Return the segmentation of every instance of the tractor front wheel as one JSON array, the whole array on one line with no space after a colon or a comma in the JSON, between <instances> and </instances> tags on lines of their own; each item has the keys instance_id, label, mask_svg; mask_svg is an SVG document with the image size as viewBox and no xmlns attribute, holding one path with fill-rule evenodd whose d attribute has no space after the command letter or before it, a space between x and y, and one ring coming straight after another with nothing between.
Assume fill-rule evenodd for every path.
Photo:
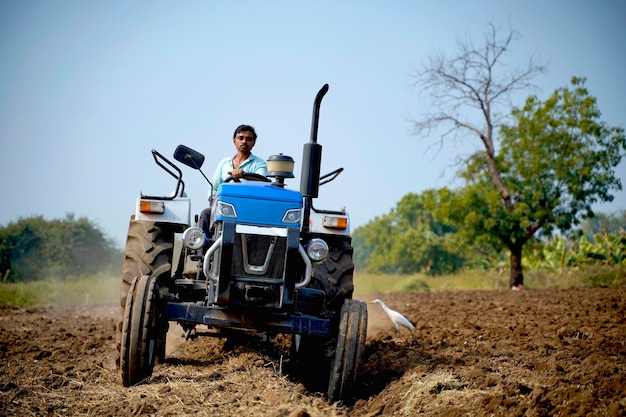
<instances>
[{"instance_id":1,"label":"tractor front wheel","mask_svg":"<svg viewBox=\"0 0 626 417\"><path fill-rule=\"evenodd\" d=\"M121 335L127 297L134 278L149 275L156 277L162 289L166 286L171 275L174 242L176 227L150 222L134 220L134 215L130 221L125 249L120 292L120 302L117 329L117 354L116 362L119 366L121 346ZM161 359L165 354L164 345L162 351L157 352L157 357Z\"/></svg>"},{"instance_id":2,"label":"tractor front wheel","mask_svg":"<svg viewBox=\"0 0 626 417\"><path fill-rule=\"evenodd\" d=\"M121 336L121 359L120 363L123 385L128 387L137 384L151 376L153 369L157 352L165 341L164 329L166 325L163 321L163 311L159 293L158 283L156 278L146 275L141 277L136 277L131 284L127 298Z\"/></svg>"},{"instance_id":3,"label":"tractor front wheel","mask_svg":"<svg viewBox=\"0 0 626 417\"><path fill-rule=\"evenodd\" d=\"M336 349L332 360L327 395L330 402L345 398L350 392L356 380L357 370L362 358L365 347L367 326L367 307L366 303L356 300L345 300L341 310Z\"/></svg>"}]
</instances>

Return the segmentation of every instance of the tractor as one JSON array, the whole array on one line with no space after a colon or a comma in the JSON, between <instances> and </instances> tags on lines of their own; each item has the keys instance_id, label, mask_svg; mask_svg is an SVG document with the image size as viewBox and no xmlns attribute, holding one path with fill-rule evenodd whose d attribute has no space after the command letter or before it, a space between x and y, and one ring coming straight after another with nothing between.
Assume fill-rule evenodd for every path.
<instances>
[{"instance_id":1,"label":"tractor","mask_svg":"<svg viewBox=\"0 0 626 417\"><path fill-rule=\"evenodd\" d=\"M320 175L322 147L317 141L320 105L329 88L326 83L315 96L310 141L304 144L299 192L288 187L285 181L293 178L294 161L290 156L279 154L268 157L268 175L245 174L242 180L227 179L210 200L210 231L197 226L197 214L192 224L190 199L185 192L182 169L155 150L151 150L155 163L175 180L175 190L168 196L139 195L129 224L122 274L118 339L119 363L123 386L132 386L149 380L155 365L165 359L165 345L169 327L173 322L181 326L186 337L211 336L227 338L240 333L270 336L286 335L291 344L290 359L304 378L321 382L320 388L330 402L345 399L354 388L358 367L364 353L367 325L367 303L353 299L353 250L351 243L349 214L344 210L327 210L314 207L313 202L318 196L320 186L337 178L344 168ZM202 154L184 145L178 145L172 158L199 173L210 183L201 169L205 158Z\"/></svg>"}]
</instances>

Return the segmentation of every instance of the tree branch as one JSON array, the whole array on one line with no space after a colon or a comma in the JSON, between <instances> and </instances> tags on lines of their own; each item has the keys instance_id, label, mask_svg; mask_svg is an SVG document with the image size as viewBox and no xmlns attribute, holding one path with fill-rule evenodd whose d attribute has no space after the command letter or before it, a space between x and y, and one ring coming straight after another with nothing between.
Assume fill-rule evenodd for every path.
<instances>
[{"instance_id":1,"label":"tree branch","mask_svg":"<svg viewBox=\"0 0 626 417\"><path fill-rule=\"evenodd\" d=\"M519 39L519 33L511 29L501 41L497 36L497 28L490 22L484 35L485 41L482 49L475 46L470 39L457 40L457 53L451 58L447 58L442 54L431 55L428 62L421 71L413 74L415 80L414 87L418 89L420 94L428 97L440 110L427 115L422 119L413 123L414 133L419 136L428 135L436 128L446 125L451 125L450 129L440 136L439 143L442 148L446 137L463 130L477 136L484 146L488 167L495 186L508 209L512 210L514 206L509 193L502 180L500 171L496 163L496 151L494 134L504 120L504 116L496 117L492 113L504 100L510 103L510 96L513 91L532 88L531 78L546 71L546 67L536 63L532 57L523 69L514 71L500 79L496 77L503 60L513 41ZM484 126L470 122L468 116L461 118L458 114L477 111Z\"/></svg>"}]
</instances>

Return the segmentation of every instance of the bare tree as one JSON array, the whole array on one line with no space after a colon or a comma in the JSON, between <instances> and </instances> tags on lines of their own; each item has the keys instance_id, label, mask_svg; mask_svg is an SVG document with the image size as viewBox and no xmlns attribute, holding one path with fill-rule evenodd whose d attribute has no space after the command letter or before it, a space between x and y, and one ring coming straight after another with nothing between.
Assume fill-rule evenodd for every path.
<instances>
[{"instance_id":1,"label":"bare tree","mask_svg":"<svg viewBox=\"0 0 626 417\"><path fill-rule=\"evenodd\" d=\"M547 67L538 62L533 55L521 68L509 69L504 61L514 41L519 40L519 33L511 29L502 39L498 37L498 31L493 23L488 23L484 36L484 44L476 46L470 38L457 40L457 50L450 58L440 53L432 54L422 69L411 74L415 81L414 86L430 103L436 111L426 114L422 119L413 121L414 134L427 137L436 129L444 129L438 141L440 148L449 140L480 140L484 149L482 156L488 166L493 183L507 209L512 211L514 207L510 192L503 182L501 173L496 163L496 139L495 134L505 121L512 107L511 95L516 92L535 88L531 81L534 77L547 71Z\"/></svg>"},{"instance_id":2,"label":"bare tree","mask_svg":"<svg viewBox=\"0 0 626 417\"><path fill-rule=\"evenodd\" d=\"M493 23L489 23L482 48L475 46L471 40L458 40L456 54L449 58L440 53L430 56L423 69L412 74L415 79L414 87L431 101L438 111L426 115L421 119L413 122L414 133L419 136L428 136L434 128L442 127L446 129L440 138L440 146L444 146L444 141L450 136L458 139L466 134L471 138L479 138L484 147L486 157L494 183L506 205L511 206L510 195L502 181L494 159L496 154L494 132L500 126L511 110L511 94L517 91L529 90L536 88L531 82L532 77L547 71L547 67L538 63L532 55L524 67L500 74L500 69L506 69L503 59L509 50L513 41L519 39L519 33L511 29L504 39L498 40L497 30Z\"/></svg>"}]
</instances>

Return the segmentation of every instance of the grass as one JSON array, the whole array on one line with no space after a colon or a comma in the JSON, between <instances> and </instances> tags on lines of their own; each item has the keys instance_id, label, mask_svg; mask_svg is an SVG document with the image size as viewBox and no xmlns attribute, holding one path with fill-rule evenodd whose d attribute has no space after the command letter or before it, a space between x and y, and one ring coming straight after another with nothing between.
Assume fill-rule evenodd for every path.
<instances>
[{"instance_id":1,"label":"grass","mask_svg":"<svg viewBox=\"0 0 626 417\"><path fill-rule=\"evenodd\" d=\"M456 289L504 289L508 287L508 277L506 274L500 275L492 272L472 271L467 271L460 273L451 275L435 276L431 276L424 274L400 275L384 275L376 274L356 273L354 278L355 290L355 295L373 293L402 292L409 291L413 292L422 291L434 291Z\"/></svg>"},{"instance_id":2,"label":"grass","mask_svg":"<svg viewBox=\"0 0 626 417\"><path fill-rule=\"evenodd\" d=\"M38 281L23 283L0 283L0 306L13 306L18 307L55 305L72 306L117 302L119 298L120 276L97 276L79 279ZM494 271L467 270L453 275L431 276L423 274L401 275L389 275L356 273L354 279L356 296L375 293L431 291L476 289L485 290L508 289L508 272L499 273ZM561 271L534 270L525 272L525 289L564 289L571 288L626 285L626 265L609 266L605 265L595 265L582 268L571 268Z\"/></svg>"},{"instance_id":3,"label":"grass","mask_svg":"<svg viewBox=\"0 0 626 417\"><path fill-rule=\"evenodd\" d=\"M509 288L509 281L508 270L501 273L494 271L467 270L452 275L432 276L423 274L401 275L389 275L356 273L354 279L356 295L375 293L456 290L478 289L487 290L505 289ZM589 287L626 285L626 265L593 265L585 267L570 268L560 271L536 270L524 272L525 289L563 289Z\"/></svg>"},{"instance_id":4,"label":"grass","mask_svg":"<svg viewBox=\"0 0 626 417\"><path fill-rule=\"evenodd\" d=\"M0 284L0 306L12 306L16 307L56 305L69 306L86 305L113 302L119 300L120 276L98 276L68 280L54 280Z\"/></svg>"}]
</instances>

